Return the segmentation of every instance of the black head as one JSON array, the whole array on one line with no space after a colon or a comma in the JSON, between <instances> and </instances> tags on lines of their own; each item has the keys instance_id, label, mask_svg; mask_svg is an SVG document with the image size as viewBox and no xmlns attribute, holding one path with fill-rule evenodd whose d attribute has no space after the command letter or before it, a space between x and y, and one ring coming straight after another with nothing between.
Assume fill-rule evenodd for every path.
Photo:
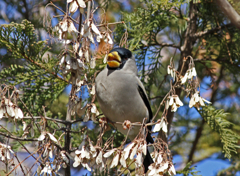
<instances>
[{"instance_id":1,"label":"black head","mask_svg":"<svg viewBox=\"0 0 240 176\"><path fill-rule=\"evenodd\" d=\"M107 60L108 66L107 64L108 69L119 69L123 68L124 64L126 63L128 59L132 58L132 54L131 51L125 48L115 48L111 50L108 55L108 62Z\"/></svg>"},{"instance_id":2,"label":"black head","mask_svg":"<svg viewBox=\"0 0 240 176\"><path fill-rule=\"evenodd\" d=\"M118 53L122 59L127 59L132 57L132 52L129 50L125 48L120 48L122 47L118 48L115 48L110 51L110 53L114 51L118 52Z\"/></svg>"}]
</instances>

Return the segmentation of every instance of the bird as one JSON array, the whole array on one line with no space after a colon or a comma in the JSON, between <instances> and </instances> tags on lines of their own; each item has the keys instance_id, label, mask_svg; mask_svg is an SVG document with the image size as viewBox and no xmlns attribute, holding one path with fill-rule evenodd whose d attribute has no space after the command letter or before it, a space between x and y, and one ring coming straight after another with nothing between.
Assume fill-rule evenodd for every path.
<instances>
[{"instance_id":1,"label":"bird","mask_svg":"<svg viewBox=\"0 0 240 176\"><path fill-rule=\"evenodd\" d=\"M123 122L129 120L131 123L136 122L143 122L143 118L147 118L147 122L150 122L153 116L150 104L144 87L142 83L138 77L138 70L136 65L135 58L131 51L125 48L118 47L111 50L107 56L107 65L97 76L95 80L96 95L99 105L99 106L102 111L104 116L112 122ZM122 124L114 124L118 131L126 135L128 134L129 138L132 142L139 133L140 127L138 126L132 126L130 131L123 129ZM145 157L143 162L145 170L145 174L148 170L148 166L153 163L153 161L149 152L147 148L147 153ZM148 130L146 138L147 143L152 143L154 142L150 134L151 126L148 126Z\"/></svg>"}]
</instances>

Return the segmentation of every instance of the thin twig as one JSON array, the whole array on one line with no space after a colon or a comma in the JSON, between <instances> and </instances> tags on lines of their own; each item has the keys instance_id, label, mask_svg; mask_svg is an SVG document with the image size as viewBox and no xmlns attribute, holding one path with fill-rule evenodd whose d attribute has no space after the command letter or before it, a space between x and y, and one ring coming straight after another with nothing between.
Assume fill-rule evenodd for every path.
<instances>
[{"instance_id":1,"label":"thin twig","mask_svg":"<svg viewBox=\"0 0 240 176\"><path fill-rule=\"evenodd\" d=\"M10 171L6 176L8 176L21 164L30 157L44 147L40 147L37 151L33 152L32 154L27 157L16 166L15 167L15 168Z\"/></svg>"},{"instance_id":2,"label":"thin twig","mask_svg":"<svg viewBox=\"0 0 240 176\"><path fill-rule=\"evenodd\" d=\"M20 164L20 162L16 154L15 153L13 154L14 156L17 160L20 165L21 171L22 169L22 171L25 176L24 168L23 170L22 164Z\"/></svg>"},{"instance_id":3,"label":"thin twig","mask_svg":"<svg viewBox=\"0 0 240 176\"><path fill-rule=\"evenodd\" d=\"M23 145L25 144L23 144L19 141L18 141L26 151L30 154L32 153ZM43 166L45 164L41 163L38 159L38 162ZM36 161L37 159L34 157L36 156L32 156Z\"/></svg>"},{"instance_id":4,"label":"thin twig","mask_svg":"<svg viewBox=\"0 0 240 176\"><path fill-rule=\"evenodd\" d=\"M33 121L34 121L33 115L32 114L29 110L28 108L22 100L20 97L19 99L24 106L25 108L28 112ZM38 129L40 131L41 131L39 127L36 123L34 123ZM33 128L33 127L32 126L32 128Z\"/></svg>"},{"instance_id":5,"label":"thin twig","mask_svg":"<svg viewBox=\"0 0 240 176\"><path fill-rule=\"evenodd\" d=\"M38 139L36 138L21 138L13 135L2 133L4 132L0 132L0 135L13 139L21 141L38 141Z\"/></svg>"},{"instance_id":6,"label":"thin twig","mask_svg":"<svg viewBox=\"0 0 240 176\"><path fill-rule=\"evenodd\" d=\"M223 28L232 26L232 24L230 23L228 24L216 27L212 29L199 32L196 33L191 35L191 37L198 38L205 36L203 35L211 34L220 30Z\"/></svg>"},{"instance_id":7,"label":"thin twig","mask_svg":"<svg viewBox=\"0 0 240 176\"><path fill-rule=\"evenodd\" d=\"M109 25L122 24L124 24L124 21L120 21L120 22L109 23L105 24L95 25L98 27Z\"/></svg>"},{"instance_id":8,"label":"thin twig","mask_svg":"<svg viewBox=\"0 0 240 176\"><path fill-rule=\"evenodd\" d=\"M51 2L48 4L47 4L45 8L50 5L54 6L56 8L66 15L66 12L65 12L60 8L56 6L56 5Z\"/></svg>"}]
</instances>

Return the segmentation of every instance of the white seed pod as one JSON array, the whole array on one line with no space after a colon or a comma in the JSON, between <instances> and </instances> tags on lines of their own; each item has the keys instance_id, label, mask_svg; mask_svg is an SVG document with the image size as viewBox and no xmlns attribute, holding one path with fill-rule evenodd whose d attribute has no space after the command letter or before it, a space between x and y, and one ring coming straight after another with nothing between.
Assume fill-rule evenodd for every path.
<instances>
[{"instance_id":1,"label":"white seed pod","mask_svg":"<svg viewBox=\"0 0 240 176\"><path fill-rule=\"evenodd\" d=\"M95 104L93 103L92 102L91 113L97 114L95 113L97 113L97 109Z\"/></svg>"},{"instance_id":2,"label":"white seed pod","mask_svg":"<svg viewBox=\"0 0 240 176\"><path fill-rule=\"evenodd\" d=\"M11 107L13 106L7 105L6 108L7 109L7 113L10 117L14 117L15 115L15 108Z\"/></svg>"},{"instance_id":3,"label":"white seed pod","mask_svg":"<svg viewBox=\"0 0 240 176\"><path fill-rule=\"evenodd\" d=\"M201 96L199 99L199 102L201 106L205 106L204 102Z\"/></svg>"},{"instance_id":4,"label":"white seed pod","mask_svg":"<svg viewBox=\"0 0 240 176\"><path fill-rule=\"evenodd\" d=\"M87 62L89 62L89 50L87 49L84 54L85 57Z\"/></svg>"},{"instance_id":5,"label":"white seed pod","mask_svg":"<svg viewBox=\"0 0 240 176\"><path fill-rule=\"evenodd\" d=\"M114 157L110 166L110 168L116 167L118 165L119 159L119 153L117 153Z\"/></svg>"},{"instance_id":6,"label":"white seed pod","mask_svg":"<svg viewBox=\"0 0 240 176\"><path fill-rule=\"evenodd\" d=\"M180 100L178 96L176 96L175 99L176 105L181 106L183 106L183 104L181 100Z\"/></svg>"},{"instance_id":7,"label":"white seed pod","mask_svg":"<svg viewBox=\"0 0 240 176\"><path fill-rule=\"evenodd\" d=\"M102 162L102 157L103 155L101 149L96 159L96 164L98 165L102 163L103 161Z\"/></svg>"},{"instance_id":8,"label":"white seed pod","mask_svg":"<svg viewBox=\"0 0 240 176\"><path fill-rule=\"evenodd\" d=\"M94 44L95 43L94 40L93 36L91 32L89 32L87 38L88 36L88 38L91 42L92 43Z\"/></svg>"},{"instance_id":9,"label":"white seed pod","mask_svg":"<svg viewBox=\"0 0 240 176\"><path fill-rule=\"evenodd\" d=\"M162 124L163 122L162 127L162 129L166 134L168 130L167 125L165 121L166 120L161 120L163 121Z\"/></svg>"},{"instance_id":10,"label":"white seed pod","mask_svg":"<svg viewBox=\"0 0 240 176\"><path fill-rule=\"evenodd\" d=\"M132 148L132 147L137 143L133 142L127 146L124 150L125 151L124 156L125 159L127 159L129 155L130 151Z\"/></svg>"},{"instance_id":11,"label":"white seed pod","mask_svg":"<svg viewBox=\"0 0 240 176\"><path fill-rule=\"evenodd\" d=\"M15 118L18 119L18 118L22 119L23 117L23 113L21 109L16 107L15 108Z\"/></svg>"},{"instance_id":12,"label":"white seed pod","mask_svg":"<svg viewBox=\"0 0 240 176\"><path fill-rule=\"evenodd\" d=\"M26 122L23 121L22 123L23 125L23 130L24 132L27 126Z\"/></svg>"},{"instance_id":13,"label":"white seed pod","mask_svg":"<svg viewBox=\"0 0 240 176\"><path fill-rule=\"evenodd\" d=\"M91 26L91 28L96 35L99 36L100 40L102 37L102 36L100 32L94 23L92 21Z\"/></svg>"},{"instance_id":14,"label":"white seed pod","mask_svg":"<svg viewBox=\"0 0 240 176\"><path fill-rule=\"evenodd\" d=\"M86 8L86 4L84 0L77 0L78 3L81 8Z\"/></svg>"},{"instance_id":15,"label":"white seed pod","mask_svg":"<svg viewBox=\"0 0 240 176\"><path fill-rule=\"evenodd\" d=\"M5 112L6 112L4 107L0 107L0 118L1 120L3 116Z\"/></svg>"},{"instance_id":16,"label":"white seed pod","mask_svg":"<svg viewBox=\"0 0 240 176\"><path fill-rule=\"evenodd\" d=\"M62 20L64 21L59 22L59 26L61 30L58 31L61 31L62 29L62 32L66 32L68 29L68 24L67 20Z\"/></svg>"},{"instance_id":17,"label":"white seed pod","mask_svg":"<svg viewBox=\"0 0 240 176\"><path fill-rule=\"evenodd\" d=\"M101 39L99 35L97 35L96 40L98 43L102 40Z\"/></svg>"},{"instance_id":18,"label":"white seed pod","mask_svg":"<svg viewBox=\"0 0 240 176\"><path fill-rule=\"evenodd\" d=\"M78 5L76 1L74 1L70 3L69 10L70 13L75 13L77 11L78 7Z\"/></svg>"},{"instance_id":19,"label":"white seed pod","mask_svg":"<svg viewBox=\"0 0 240 176\"><path fill-rule=\"evenodd\" d=\"M104 65L107 61L108 55L106 54L103 61Z\"/></svg>"},{"instance_id":20,"label":"white seed pod","mask_svg":"<svg viewBox=\"0 0 240 176\"><path fill-rule=\"evenodd\" d=\"M109 34L108 32L107 35L105 39L104 38L104 42L108 43L112 45L113 43L113 41L110 35Z\"/></svg>"},{"instance_id":21,"label":"white seed pod","mask_svg":"<svg viewBox=\"0 0 240 176\"><path fill-rule=\"evenodd\" d=\"M96 60L93 56L90 60L90 66L92 69L95 68L96 64L95 60Z\"/></svg>"},{"instance_id":22,"label":"white seed pod","mask_svg":"<svg viewBox=\"0 0 240 176\"><path fill-rule=\"evenodd\" d=\"M80 42L76 42L73 46L74 52L77 52L80 44L78 43Z\"/></svg>"},{"instance_id":23,"label":"white seed pod","mask_svg":"<svg viewBox=\"0 0 240 176\"><path fill-rule=\"evenodd\" d=\"M199 102L200 97L199 96L199 92L194 92L196 93L192 96L194 96L194 100L195 102Z\"/></svg>"},{"instance_id":24,"label":"white seed pod","mask_svg":"<svg viewBox=\"0 0 240 176\"><path fill-rule=\"evenodd\" d=\"M123 167L126 168L126 164L125 153L127 152L123 151L122 151L120 159L120 162Z\"/></svg>"},{"instance_id":25,"label":"white seed pod","mask_svg":"<svg viewBox=\"0 0 240 176\"><path fill-rule=\"evenodd\" d=\"M92 87L92 89L90 93L91 95L95 95L96 91L95 88L95 84L93 84Z\"/></svg>"},{"instance_id":26,"label":"white seed pod","mask_svg":"<svg viewBox=\"0 0 240 176\"><path fill-rule=\"evenodd\" d=\"M142 154L143 153L137 152L136 162L134 163L138 166L136 167L141 167L143 163L143 159Z\"/></svg>"},{"instance_id":27,"label":"white seed pod","mask_svg":"<svg viewBox=\"0 0 240 176\"><path fill-rule=\"evenodd\" d=\"M167 68L167 73L170 74L171 74L171 72L172 68L169 64Z\"/></svg>"},{"instance_id":28,"label":"white seed pod","mask_svg":"<svg viewBox=\"0 0 240 176\"><path fill-rule=\"evenodd\" d=\"M182 78L181 76L181 83L184 84L187 80L188 76L187 72Z\"/></svg>"},{"instance_id":29,"label":"white seed pod","mask_svg":"<svg viewBox=\"0 0 240 176\"><path fill-rule=\"evenodd\" d=\"M60 67L65 61L65 56L64 54L59 63Z\"/></svg>"},{"instance_id":30,"label":"white seed pod","mask_svg":"<svg viewBox=\"0 0 240 176\"><path fill-rule=\"evenodd\" d=\"M138 144L134 147L133 147L129 158L132 159L133 159L137 152L138 147L139 145Z\"/></svg>"},{"instance_id":31,"label":"white seed pod","mask_svg":"<svg viewBox=\"0 0 240 176\"><path fill-rule=\"evenodd\" d=\"M197 76L197 73L195 67L193 67L191 71L192 72L192 76Z\"/></svg>"},{"instance_id":32,"label":"white seed pod","mask_svg":"<svg viewBox=\"0 0 240 176\"><path fill-rule=\"evenodd\" d=\"M107 158L111 156L116 150L117 149L114 149L110 150L103 155L104 158Z\"/></svg>"},{"instance_id":33,"label":"white seed pod","mask_svg":"<svg viewBox=\"0 0 240 176\"><path fill-rule=\"evenodd\" d=\"M169 175L176 175L176 171L174 165L172 163L168 171Z\"/></svg>"},{"instance_id":34,"label":"white seed pod","mask_svg":"<svg viewBox=\"0 0 240 176\"><path fill-rule=\"evenodd\" d=\"M177 111L177 107L176 103L173 103L171 110L171 112L176 112Z\"/></svg>"},{"instance_id":35,"label":"white seed pod","mask_svg":"<svg viewBox=\"0 0 240 176\"><path fill-rule=\"evenodd\" d=\"M187 77L188 79L192 79L193 76L192 75L191 69L188 69L187 72Z\"/></svg>"},{"instance_id":36,"label":"white seed pod","mask_svg":"<svg viewBox=\"0 0 240 176\"><path fill-rule=\"evenodd\" d=\"M68 31L69 33L74 32L78 33L78 31L71 20L69 20L69 24Z\"/></svg>"},{"instance_id":37,"label":"white seed pod","mask_svg":"<svg viewBox=\"0 0 240 176\"><path fill-rule=\"evenodd\" d=\"M172 106L174 102L174 100L172 96L170 96L168 97L169 101L169 106Z\"/></svg>"},{"instance_id":38,"label":"white seed pod","mask_svg":"<svg viewBox=\"0 0 240 176\"><path fill-rule=\"evenodd\" d=\"M53 134L49 133L47 133L51 140L55 142L56 144L58 141L54 136Z\"/></svg>"},{"instance_id":39,"label":"white seed pod","mask_svg":"<svg viewBox=\"0 0 240 176\"><path fill-rule=\"evenodd\" d=\"M156 133L155 132L161 131L160 130L162 127L162 120L156 124L155 125L152 131L152 132Z\"/></svg>"},{"instance_id":40,"label":"white seed pod","mask_svg":"<svg viewBox=\"0 0 240 176\"><path fill-rule=\"evenodd\" d=\"M46 132L42 132L40 136L38 137L38 141L43 141L45 138Z\"/></svg>"}]
</instances>

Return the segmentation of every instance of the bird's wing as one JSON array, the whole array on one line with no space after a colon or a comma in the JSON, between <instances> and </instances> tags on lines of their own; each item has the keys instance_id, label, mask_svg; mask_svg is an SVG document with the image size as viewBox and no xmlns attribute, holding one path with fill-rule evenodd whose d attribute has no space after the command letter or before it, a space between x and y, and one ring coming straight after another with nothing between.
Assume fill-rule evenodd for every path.
<instances>
[{"instance_id":1,"label":"bird's wing","mask_svg":"<svg viewBox=\"0 0 240 176\"><path fill-rule=\"evenodd\" d=\"M149 118L148 122L150 122L153 116L153 115L149 101L147 97L146 92L143 86L143 85L139 79L140 78L136 78L138 79L138 91L141 97L144 102L144 103L148 110ZM151 136L151 135L148 131L146 139L148 144L149 142L152 143L154 142L152 137ZM152 126L148 126L148 130L150 131L152 130Z\"/></svg>"},{"instance_id":2,"label":"bird's wing","mask_svg":"<svg viewBox=\"0 0 240 176\"><path fill-rule=\"evenodd\" d=\"M136 77L137 79L138 87L138 91L141 97L144 102L144 103L148 110L149 116L149 121L151 121L151 120L153 116L153 115L149 101L147 96L146 93L145 89L142 83L138 77Z\"/></svg>"},{"instance_id":3,"label":"bird's wing","mask_svg":"<svg viewBox=\"0 0 240 176\"><path fill-rule=\"evenodd\" d=\"M152 116L152 112L150 104L145 92L143 88L138 84L138 91L140 95L144 102L144 103L148 110L149 116L149 121L151 121L153 114Z\"/></svg>"}]
</instances>

